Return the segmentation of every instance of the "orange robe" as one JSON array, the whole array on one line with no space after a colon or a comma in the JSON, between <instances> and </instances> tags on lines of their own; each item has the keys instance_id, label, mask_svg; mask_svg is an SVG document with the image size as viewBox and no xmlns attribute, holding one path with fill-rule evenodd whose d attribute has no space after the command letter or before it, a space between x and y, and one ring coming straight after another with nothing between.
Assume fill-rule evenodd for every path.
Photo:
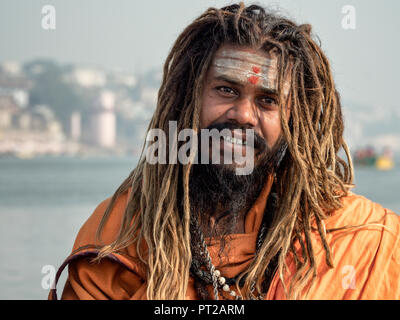
<instances>
[{"instance_id":1,"label":"orange robe","mask_svg":"<svg viewBox=\"0 0 400 320\"><path fill-rule=\"evenodd\" d=\"M327 230L347 226L378 222L384 226L372 225L367 228L353 229L327 233L327 240L332 250L334 268L329 268L325 262L325 253L318 232L312 231L312 239L317 269L317 278L303 299L400 299L400 217L366 198L351 193L342 199L344 206L323 222ZM56 278L59 277L64 267L68 265L68 276L61 299L146 299L146 273L142 263L138 260L134 245L127 248L120 254L111 254L99 263L91 263L90 259L96 255L97 250L93 247L96 230L110 199L101 203L79 231L71 254L59 269ZM244 234L232 234L227 254L218 259L219 242L214 241L209 247L210 255L214 264L224 277L232 278L246 269L254 257L256 238L260 227L267 199L272 183L271 177L265 185L260 195L246 216ZM116 237L128 197L128 191L118 198L102 234L102 243L109 243ZM279 275L275 272L265 299L285 299L285 293ZM190 277L186 299L197 299L193 278ZM292 273L295 268L294 260L288 257L288 266ZM56 290L52 288L48 299L57 299ZM286 274L286 281L290 281L290 275Z\"/></svg>"}]
</instances>

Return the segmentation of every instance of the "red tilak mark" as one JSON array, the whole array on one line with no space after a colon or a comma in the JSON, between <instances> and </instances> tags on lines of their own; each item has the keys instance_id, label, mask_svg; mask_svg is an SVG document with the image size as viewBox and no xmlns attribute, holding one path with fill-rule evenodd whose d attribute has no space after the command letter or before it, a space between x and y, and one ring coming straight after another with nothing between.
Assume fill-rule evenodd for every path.
<instances>
[{"instance_id":1,"label":"red tilak mark","mask_svg":"<svg viewBox=\"0 0 400 320\"><path fill-rule=\"evenodd\" d=\"M253 66L252 69L254 73L258 74L261 70L261 68L259 67Z\"/></svg>"},{"instance_id":2,"label":"red tilak mark","mask_svg":"<svg viewBox=\"0 0 400 320\"><path fill-rule=\"evenodd\" d=\"M248 79L248 81L254 85L258 83L259 79L259 77L257 76L250 76Z\"/></svg>"}]
</instances>

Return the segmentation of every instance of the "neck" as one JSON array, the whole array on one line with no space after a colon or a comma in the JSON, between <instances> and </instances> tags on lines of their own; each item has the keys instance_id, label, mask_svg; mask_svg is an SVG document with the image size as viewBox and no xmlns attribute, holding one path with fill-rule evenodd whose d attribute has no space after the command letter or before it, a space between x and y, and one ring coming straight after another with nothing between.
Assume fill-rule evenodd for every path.
<instances>
[{"instance_id":1,"label":"neck","mask_svg":"<svg viewBox=\"0 0 400 320\"><path fill-rule=\"evenodd\" d=\"M214 211L206 214L200 215L200 227L202 232L205 237L214 237L220 235L236 234L241 233L245 233L245 219L248 208L245 208L241 210L233 216L229 211L229 208L221 208L219 205Z\"/></svg>"}]
</instances>

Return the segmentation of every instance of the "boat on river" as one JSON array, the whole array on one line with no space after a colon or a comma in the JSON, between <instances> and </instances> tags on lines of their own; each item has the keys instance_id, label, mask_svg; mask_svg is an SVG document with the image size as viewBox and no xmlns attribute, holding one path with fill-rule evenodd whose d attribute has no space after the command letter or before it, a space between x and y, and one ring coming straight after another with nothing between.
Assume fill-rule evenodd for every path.
<instances>
[{"instance_id":1,"label":"boat on river","mask_svg":"<svg viewBox=\"0 0 400 320\"><path fill-rule=\"evenodd\" d=\"M374 167L379 170L389 170L393 169L395 164L394 161L393 153L391 149L386 146L381 154L377 153L373 147L368 146L357 150L354 154L354 164L358 166L370 167Z\"/></svg>"}]
</instances>

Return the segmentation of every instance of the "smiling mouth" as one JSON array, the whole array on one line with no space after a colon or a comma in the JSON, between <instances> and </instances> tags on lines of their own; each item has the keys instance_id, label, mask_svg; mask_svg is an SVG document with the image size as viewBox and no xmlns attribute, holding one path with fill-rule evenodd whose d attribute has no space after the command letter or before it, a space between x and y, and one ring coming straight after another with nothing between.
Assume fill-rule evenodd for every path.
<instances>
[{"instance_id":1,"label":"smiling mouth","mask_svg":"<svg viewBox=\"0 0 400 320\"><path fill-rule=\"evenodd\" d=\"M242 146L246 146L247 145L247 141L240 138L237 138L229 136L223 136L222 139L226 142L233 144Z\"/></svg>"}]
</instances>

